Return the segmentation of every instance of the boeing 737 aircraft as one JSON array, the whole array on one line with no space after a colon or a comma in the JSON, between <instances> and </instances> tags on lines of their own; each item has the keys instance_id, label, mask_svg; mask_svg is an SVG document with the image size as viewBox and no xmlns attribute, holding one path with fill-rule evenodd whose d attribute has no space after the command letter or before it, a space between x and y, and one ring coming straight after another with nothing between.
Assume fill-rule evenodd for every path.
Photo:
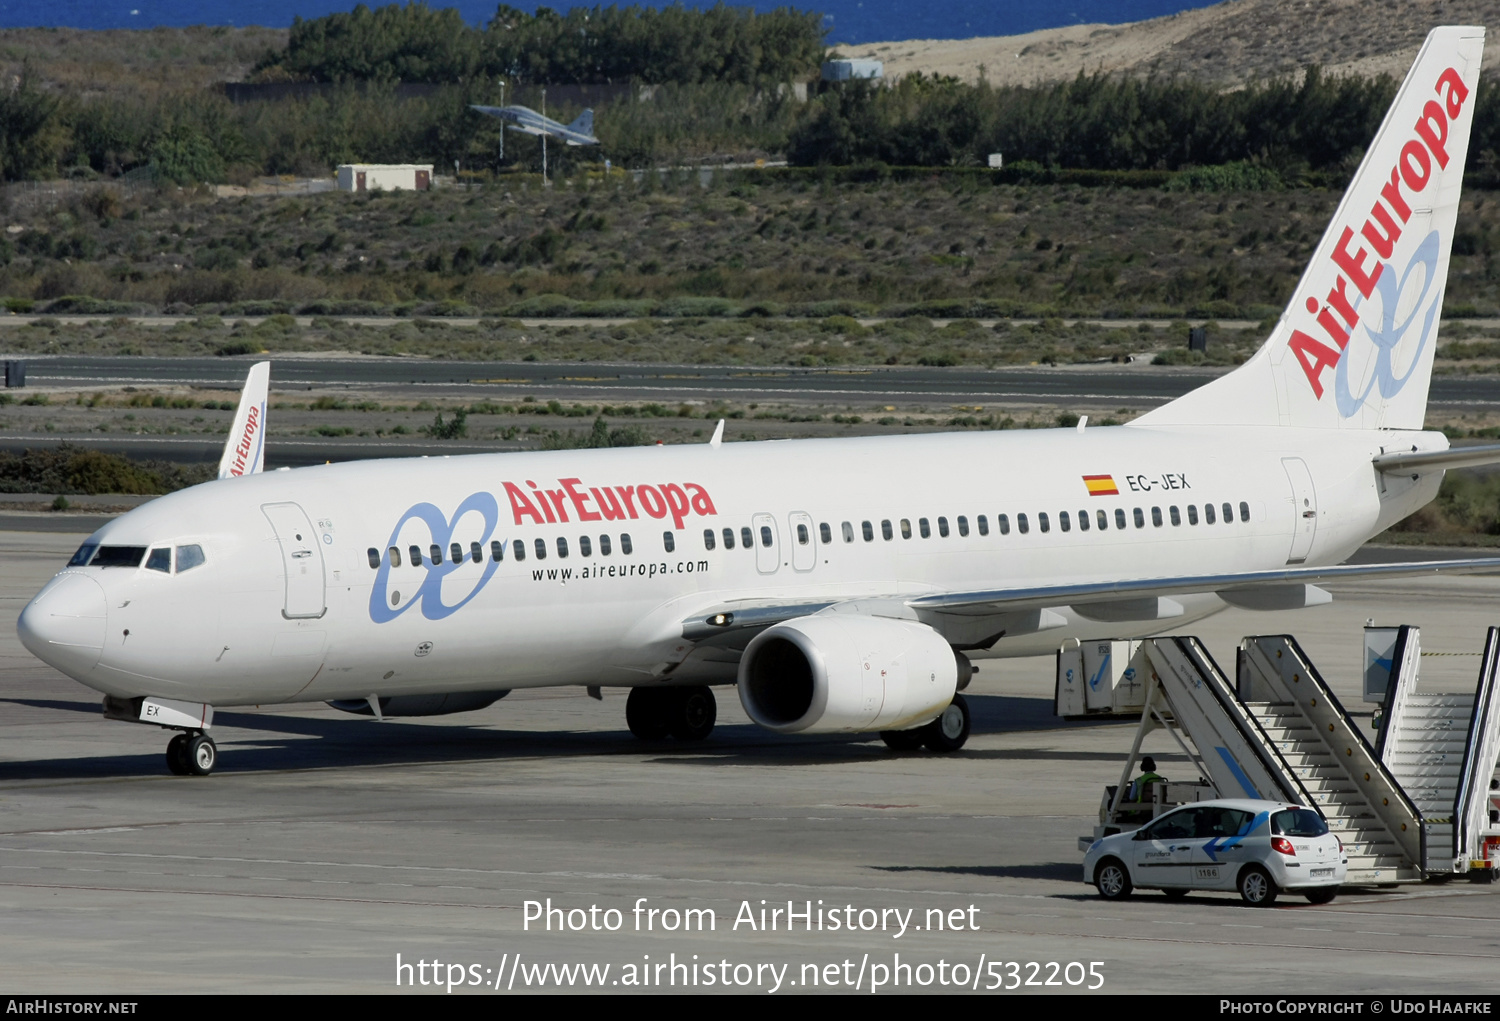
<instances>
[{"instance_id":1,"label":"boeing 737 aircraft","mask_svg":"<svg viewBox=\"0 0 1500 1021\"><path fill-rule=\"evenodd\" d=\"M1328 601L1318 582L1363 575L1494 570L1492 560L1336 567L1365 541L1434 499L1445 468L1500 460L1498 447L1456 450L1423 423L1482 54L1483 29L1446 27L1430 34L1276 328L1245 365L1123 427L721 444L722 424L709 444L368 461L262 472L266 367L253 369L218 480L154 500L98 529L20 614L19 637L37 657L104 695L104 716L177 729L166 759L173 772L208 774L217 757L209 732L215 706L320 701L379 716L440 714L484 707L516 687L628 685L627 722L640 737L704 738L715 723L713 684L733 684L750 719L778 733L879 732L894 746L954 750L967 738L970 658L1047 654L1066 638L1141 637L1227 608L1286 609Z\"/></svg>"},{"instance_id":2,"label":"boeing 737 aircraft","mask_svg":"<svg viewBox=\"0 0 1500 1021\"><path fill-rule=\"evenodd\" d=\"M599 141L593 134L593 110L587 109L569 125L564 125L528 107L518 105L498 107L471 104L470 108L478 112L508 121L510 130L535 136L546 136L560 140L571 146L598 145Z\"/></svg>"}]
</instances>

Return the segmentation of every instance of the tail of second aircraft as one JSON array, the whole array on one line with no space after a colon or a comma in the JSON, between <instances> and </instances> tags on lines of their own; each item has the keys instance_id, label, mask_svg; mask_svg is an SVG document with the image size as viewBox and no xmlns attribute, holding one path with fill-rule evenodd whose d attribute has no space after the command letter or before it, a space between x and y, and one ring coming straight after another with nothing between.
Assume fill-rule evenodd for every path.
<instances>
[{"instance_id":1,"label":"tail of second aircraft","mask_svg":"<svg viewBox=\"0 0 1500 1021\"><path fill-rule=\"evenodd\" d=\"M586 136L593 136L593 109L585 109L580 116L567 126L569 131Z\"/></svg>"},{"instance_id":2,"label":"tail of second aircraft","mask_svg":"<svg viewBox=\"0 0 1500 1021\"><path fill-rule=\"evenodd\" d=\"M261 473L264 465L264 439L268 394L270 361L254 363L247 375L246 382L221 459L218 474L219 479Z\"/></svg>"},{"instance_id":3,"label":"tail of second aircraft","mask_svg":"<svg viewBox=\"0 0 1500 1021\"><path fill-rule=\"evenodd\" d=\"M1421 429L1423 423L1480 69L1485 30L1475 27L1441 27L1431 31L1277 325L1257 354L1237 370L1137 420L1141 424L1287 425L1300 427Z\"/></svg>"}]
</instances>

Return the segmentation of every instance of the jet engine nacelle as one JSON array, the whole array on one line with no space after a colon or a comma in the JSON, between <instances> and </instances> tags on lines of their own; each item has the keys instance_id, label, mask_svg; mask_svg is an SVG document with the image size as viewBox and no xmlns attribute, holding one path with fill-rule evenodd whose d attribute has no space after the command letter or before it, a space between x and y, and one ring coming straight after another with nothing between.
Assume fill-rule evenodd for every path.
<instances>
[{"instance_id":1,"label":"jet engine nacelle","mask_svg":"<svg viewBox=\"0 0 1500 1021\"><path fill-rule=\"evenodd\" d=\"M404 695L378 698L381 715L385 717L411 717L444 715L483 709L510 693L506 690L425 695ZM328 701L327 705L345 712L368 716L375 715L366 699L341 699Z\"/></svg>"},{"instance_id":2,"label":"jet engine nacelle","mask_svg":"<svg viewBox=\"0 0 1500 1021\"><path fill-rule=\"evenodd\" d=\"M779 733L863 732L909 728L934 718L953 701L959 671L955 653L938 631L911 620L832 614L797 618L768 628L748 644L739 664L738 691L742 705L753 722Z\"/></svg>"}]
</instances>

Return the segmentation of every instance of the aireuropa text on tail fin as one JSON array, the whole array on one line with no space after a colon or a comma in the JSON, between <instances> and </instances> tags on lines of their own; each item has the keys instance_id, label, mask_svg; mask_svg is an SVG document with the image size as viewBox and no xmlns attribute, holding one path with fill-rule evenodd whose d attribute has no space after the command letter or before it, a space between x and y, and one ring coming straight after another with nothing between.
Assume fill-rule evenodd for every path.
<instances>
[{"instance_id":1,"label":"aireuropa text on tail fin","mask_svg":"<svg viewBox=\"0 0 1500 1021\"><path fill-rule=\"evenodd\" d=\"M264 471L264 440L268 394L270 361L255 363L250 369L224 450L219 467L218 478L248 475Z\"/></svg>"},{"instance_id":2,"label":"aireuropa text on tail fin","mask_svg":"<svg viewBox=\"0 0 1500 1021\"><path fill-rule=\"evenodd\" d=\"M1480 71L1485 30L1473 27L1441 27L1430 32L1282 316L1266 343L1241 368L1137 420L1141 424L1230 424L1338 428L1422 428Z\"/></svg>"}]
</instances>

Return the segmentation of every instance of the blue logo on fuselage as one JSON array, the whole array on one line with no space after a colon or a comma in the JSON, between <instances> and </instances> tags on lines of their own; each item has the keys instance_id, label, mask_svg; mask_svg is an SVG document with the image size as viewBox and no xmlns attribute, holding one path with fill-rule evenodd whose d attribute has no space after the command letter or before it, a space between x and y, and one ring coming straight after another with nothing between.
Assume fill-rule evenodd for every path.
<instances>
[{"instance_id":1,"label":"blue logo on fuselage","mask_svg":"<svg viewBox=\"0 0 1500 1021\"><path fill-rule=\"evenodd\" d=\"M432 621L448 617L474 598L495 573L498 563L488 555L488 546L498 524L499 508L495 497L487 492L477 492L466 498L448 519L436 505L425 502L414 505L403 514L394 527L385 547L399 549L402 530L410 521L425 522L430 537L428 545L437 547L439 553L436 564L431 557L419 557L417 563L393 569L391 555L383 556L372 589L369 606L370 618L377 623L389 622L419 604L422 615ZM483 553L483 566L473 563L467 546L456 563L448 553L454 533L463 517L476 513L483 517L484 527L476 541ZM408 572L414 581L417 566L424 570L415 595L399 605L391 606L392 572ZM445 579L466 568L477 576L468 591L451 604L444 602L443 586ZM398 573L397 586L402 584Z\"/></svg>"}]
</instances>

